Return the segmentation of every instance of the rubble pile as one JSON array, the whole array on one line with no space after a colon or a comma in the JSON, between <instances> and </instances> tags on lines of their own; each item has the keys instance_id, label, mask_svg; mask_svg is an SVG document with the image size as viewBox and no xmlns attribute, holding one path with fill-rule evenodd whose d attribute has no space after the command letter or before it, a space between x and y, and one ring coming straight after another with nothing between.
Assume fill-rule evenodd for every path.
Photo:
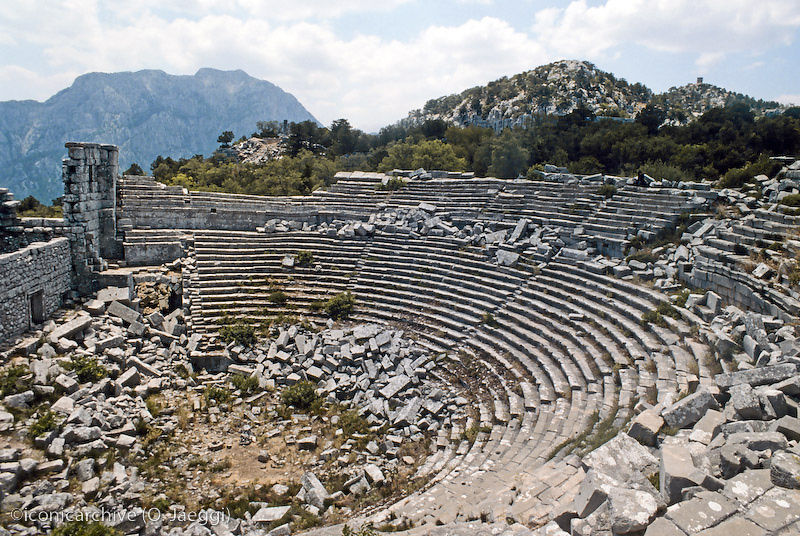
<instances>
[{"instance_id":1,"label":"rubble pile","mask_svg":"<svg viewBox=\"0 0 800 536\"><path fill-rule=\"evenodd\" d=\"M353 408L374 428L396 435L384 450L391 459L403 437L419 442L423 432L437 432L444 420L456 420L463 416L467 400L453 392L451 387L439 380L430 372L437 366L436 359L404 337L404 331L384 328L375 324L361 324L343 329L327 329L318 333L311 333L296 325L280 329L276 339L248 350L238 345L229 347L228 352L238 364L228 367L229 371L256 376L264 386L289 386L302 381L313 382L329 403L340 404Z\"/></svg>"},{"instance_id":2,"label":"rubble pile","mask_svg":"<svg viewBox=\"0 0 800 536\"><path fill-rule=\"evenodd\" d=\"M685 305L709 318L708 342L714 347L723 370L714 376L712 381L679 398L671 393L654 406L641 400L629 428L581 460L585 476L573 504L547 527L546 534L638 534L653 535L736 534L790 534L800 517L800 428L800 346L794 326L776 318L743 311L732 305L722 307L718 296L693 294Z\"/></svg>"}]
</instances>

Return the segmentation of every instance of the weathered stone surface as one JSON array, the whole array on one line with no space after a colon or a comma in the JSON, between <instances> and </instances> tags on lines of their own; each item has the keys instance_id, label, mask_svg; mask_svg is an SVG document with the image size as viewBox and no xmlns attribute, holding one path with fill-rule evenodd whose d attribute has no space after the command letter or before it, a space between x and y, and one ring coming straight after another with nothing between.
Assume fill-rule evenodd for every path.
<instances>
[{"instance_id":1,"label":"weathered stone surface","mask_svg":"<svg viewBox=\"0 0 800 536\"><path fill-rule=\"evenodd\" d=\"M662 416L669 427L684 428L692 425L699 421L708 409L718 409L718 406L712 394L707 390L702 388L694 393L676 402L667 408L662 412Z\"/></svg>"},{"instance_id":2,"label":"weathered stone surface","mask_svg":"<svg viewBox=\"0 0 800 536\"><path fill-rule=\"evenodd\" d=\"M274 507L264 507L260 509L253 515L252 520L255 523L271 523L282 518L287 513L291 507L289 506L276 506Z\"/></svg>"},{"instance_id":3,"label":"weathered stone surface","mask_svg":"<svg viewBox=\"0 0 800 536\"><path fill-rule=\"evenodd\" d=\"M107 313L117 317L129 324L136 322L140 322L141 318L141 314L127 306L122 304L117 301L114 301L108 306Z\"/></svg>"},{"instance_id":4,"label":"weathered stone surface","mask_svg":"<svg viewBox=\"0 0 800 536\"><path fill-rule=\"evenodd\" d=\"M305 493L305 501L310 504L320 509L324 509L324 501L329 498L329 494L314 473L308 472L301 477L301 484Z\"/></svg>"},{"instance_id":5,"label":"weathered stone surface","mask_svg":"<svg viewBox=\"0 0 800 536\"><path fill-rule=\"evenodd\" d=\"M659 508L659 503L653 495L645 491L620 488L616 488L609 495L610 514L613 531L617 534L625 534L642 530L647 527L656 514Z\"/></svg>"},{"instance_id":6,"label":"weathered stone surface","mask_svg":"<svg viewBox=\"0 0 800 536\"><path fill-rule=\"evenodd\" d=\"M777 486L793 489L800 489L800 455L791 452L783 451L773 453L770 463L770 471L771 481Z\"/></svg>"},{"instance_id":7,"label":"weathered stone surface","mask_svg":"<svg viewBox=\"0 0 800 536\"><path fill-rule=\"evenodd\" d=\"M754 523L743 518L734 516L713 527L700 531L697 536L767 536L766 531Z\"/></svg>"},{"instance_id":8,"label":"weathered stone surface","mask_svg":"<svg viewBox=\"0 0 800 536\"><path fill-rule=\"evenodd\" d=\"M671 521L663 517L661 517L653 521L648 527L643 536L686 536L686 533L681 530Z\"/></svg>"},{"instance_id":9,"label":"weathered stone surface","mask_svg":"<svg viewBox=\"0 0 800 536\"><path fill-rule=\"evenodd\" d=\"M794 364L786 363L782 364L762 367L758 367L753 369L719 374L715 376L715 382L720 389L728 389L734 385L744 383L750 384L752 386L757 386L776 383L791 377L797 373L797 368Z\"/></svg>"},{"instance_id":10,"label":"weathered stone surface","mask_svg":"<svg viewBox=\"0 0 800 536\"><path fill-rule=\"evenodd\" d=\"M647 409L634 418L628 431L629 435L644 445L655 446L657 435L664 423L664 419L654 409Z\"/></svg>"},{"instance_id":11,"label":"weathered stone surface","mask_svg":"<svg viewBox=\"0 0 800 536\"><path fill-rule=\"evenodd\" d=\"M59 326L48 335L48 341L54 344L61 338L69 338L91 326L92 322L92 317L82 315Z\"/></svg>"},{"instance_id":12,"label":"weathered stone surface","mask_svg":"<svg viewBox=\"0 0 800 536\"><path fill-rule=\"evenodd\" d=\"M745 513L745 518L755 523L768 531L777 531L797 522L800 517L800 491L776 487L768 491L760 498L756 499Z\"/></svg>"},{"instance_id":13,"label":"weathered stone surface","mask_svg":"<svg viewBox=\"0 0 800 536\"><path fill-rule=\"evenodd\" d=\"M698 442L707 445L711 442L718 428L725 422L725 418L721 412L714 410L708 410L702 418L695 424L689 437L690 440Z\"/></svg>"},{"instance_id":14,"label":"weathered stone surface","mask_svg":"<svg viewBox=\"0 0 800 536\"><path fill-rule=\"evenodd\" d=\"M681 444L666 444L661 446L661 460L659 478L661 492L671 505L681 499L683 490L689 487L702 485L706 476L694 465L690 450Z\"/></svg>"},{"instance_id":15,"label":"weathered stone surface","mask_svg":"<svg viewBox=\"0 0 800 536\"><path fill-rule=\"evenodd\" d=\"M701 492L695 498L680 503L669 509L666 517L672 521L682 530L688 534L696 534L719 523L737 511L736 505L721 494L713 492Z\"/></svg>"},{"instance_id":16,"label":"weathered stone surface","mask_svg":"<svg viewBox=\"0 0 800 536\"><path fill-rule=\"evenodd\" d=\"M610 475L620 481L627 481L632 479L650 475L658 470L658 461L647 449L625 433L620 433L616 437L584 457L582 461L586 470L593 469L598 472Z\"/></svg>"}]
</instances>

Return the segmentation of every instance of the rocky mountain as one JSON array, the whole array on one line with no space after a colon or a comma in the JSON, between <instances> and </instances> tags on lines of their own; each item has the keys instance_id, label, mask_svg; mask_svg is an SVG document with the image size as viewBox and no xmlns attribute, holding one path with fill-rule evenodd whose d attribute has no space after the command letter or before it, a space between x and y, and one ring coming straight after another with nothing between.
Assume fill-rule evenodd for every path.
<instances>
[{"instance_id":1,"label":"rocky mountain","mask_svg":"<svg viewBox=\"0 0 800 536\"><path fill-rule=\"evenodd\" d=\"M118 144L121 149L121 170L135 161L146 170L157 154L179 157L211 153L218 145L215 139L224 130L231 130L238 136L252 133L260 120L317 121L295 97L269 82L251 77L241 70L225 71L205 68L190 76L175 76L158 70L112 73L90 73L78 77L71 86L43 102L29 100L0 102L0 186L9 188L19 199L32 194L45 203L63 194L60 164L66 141L91 141Z\"/></svg>"},{"instance_id":2,"label":"rocky mountain","mask_svg":"<svg viewBox=\"0 0 800 536\"><path fill-rule=\"evenodd\" d=\"M523 125L538 114L564 115L584 105L597 115L625 118L632 118L649 103L659 104L668 108L670 118L683 118L688 121L715 106L722 106L736 102L743 102L760 114L779 107L779 103L760 101L708 84L699 83L673 88L662 94L656 94L642 83L630 83L598 68L590 62L573 60L561 60L509 77L504 77L482 86L473 87L458 94L449 95L428 101L422 109L412 111L401 123L411 124L429 119L441 119L459 125L476 125L497 128Z\"/></svg>"}]
</instances>

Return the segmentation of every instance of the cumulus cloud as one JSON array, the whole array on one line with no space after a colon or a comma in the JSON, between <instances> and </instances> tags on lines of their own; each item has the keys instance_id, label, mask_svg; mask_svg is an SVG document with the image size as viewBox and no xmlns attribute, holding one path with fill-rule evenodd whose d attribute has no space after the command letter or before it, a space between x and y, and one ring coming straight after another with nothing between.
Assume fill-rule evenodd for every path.
<instances>
[{"instance_id":1,"label":"cumulus cloud","mask_svg":"<svg viewBox=\"0 0 800 536\"><path fill-rule=\"evenodd\" d=\"M573 57L600 57L613 52L614 48L624 44L644 46L657 51L694 54L698 67L707 67L731 53L742 51L762 51L773 46L790 44L800 26L800 5L794 0L763 0L755 3L750 0L609 0L597 6L589 6L585 0L576 0L564 8L548 8L536 13L532 30L549 46L551 51Z\"/></svg>"},{"instance_id":2,"label":"cumulus cloud","mask_svg":"<svg viewBox=\"0 0 800 536\"><path fill-rule=\"evenodd\" d=\"M658 51L691 55L698 69L705 69L734 52L746 51L756 60L757 52L791 42L800 26L800 8L794 0L614 0L591 6L584 0L574 0L563 8L525 9L531 22L520 25L492 16L464 20L448 25L432 25L400 37L388 37L367 26L342 34L337 19L347 14L390 10L411 0L360 0L289 2L274 0L230 0L222 4L212 0L72 0L37 3L0 3L0 93L0 98L46 98L83 72L158 68L176 74L190 74L202 67L237 68L274 83L293 94L324 123L346 116L358 127L372 130L404 116L410 109L421 106L427 99L460 90L560 58L599 60L618 57L625 46L633 45ZM457 0L474 3L486 0Z\"/></svg>"}]
</instances>

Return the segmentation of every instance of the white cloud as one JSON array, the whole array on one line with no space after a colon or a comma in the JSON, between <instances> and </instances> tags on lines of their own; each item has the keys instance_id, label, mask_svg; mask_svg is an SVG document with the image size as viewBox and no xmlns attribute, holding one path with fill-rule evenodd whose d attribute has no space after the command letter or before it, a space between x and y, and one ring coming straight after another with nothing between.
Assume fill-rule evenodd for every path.
<instances>
[{"instance_id":1,"label":"white cloud","mask_svg":"<svg viewBox=\"0 0 800 536\"><path fill-rule=\"evenodd\" d=\"M359 33L343 35L337 27L337 16L390 9L415 0L360 0L289 2L274 0L228 0L225 4L212 0L71 0L21 3L0 2L0 72L0 98L45 98L66 85L78 74L89 71L116 71L156 68L177 74L191 74L201 67L240 68L254 76L272 81L293 94L324 123L345 116L357 127L373 130L401 117L430 98L454 92L563 57L592 60L618 58L626 46L691 55L698 70L706 69L730 54L745 51L757 61L758 52L791 42L800 26L800 6L793 0L608 0L596 6L577 0L562 8L544 8L532 15L530 31L520 31L508 22L495 17L472 19L452 25L434 25L398 38L386 37L366 26ZM35 60L17 58L13 50L34 51ZM488 0L457 0L472 3Z\"/></svg>"},{"instance_id":2,"label":"white cloud","mask_svg":"<svg viewBox=\"0 0 800 536\"><path fill-rule=\"evenodd\" d=\"M775 98L774 100L782 104L791 105L800 105L800 94L784 94Z\"/></svg>"},{"instance_id":3,"label":"white cloud","mask_svg":"<svg viewBox=\"0 0 800 536\"><path fill-rule=\"evenodd\" d=\"M536 13L533 30L553 52L572 57L602 58L616 47L627 44L644 46L657 51L694 54L698 67L706 67L718 61L728 54L740 51L761 51L772 46L790 44L800 24L800 5L794 0L763 0L759 2L748 0L609 0L597 6L589 6L585 0L574 0L565 8L548 8Z\"/></svg>"}]
</instances>

